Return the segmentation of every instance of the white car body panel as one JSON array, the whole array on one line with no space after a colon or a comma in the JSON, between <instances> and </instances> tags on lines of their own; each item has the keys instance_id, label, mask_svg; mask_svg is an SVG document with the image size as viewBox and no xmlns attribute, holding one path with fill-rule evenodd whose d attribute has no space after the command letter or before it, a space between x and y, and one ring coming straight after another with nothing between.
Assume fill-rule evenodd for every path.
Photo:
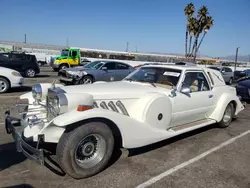
<instances>
[{"instance_id":1,"label":"white car body panel","mask_svg":"<svg viewBox=\"0 0 250 188\"><path fill-rule=\"evenodd\" d=\"M10 83L10 88L22 87L23 85L24 78L20 75L21 76L15 76L11 73L14 72L21 74L15 70L3 67L0 67L0 76L1 76L8 79Z\"/></svg>"},{"instance_id":2,"label":"white car body panel","mask_svg":"<svg viewBox=\"0 0 250 188\"><path fill-rule=\"evenodd\" d=\"M66 113L59 115L40 128L35 126L25 128L24 133L25 138L32 136L37 142L38 134L45 134L45 142L49 142L58 143L60 138L67 126L95 118L107 119L117 126L122 136L122 147L127 148L132 148L139 147L154 143L186 132L205 126L218 122L222 119L224 111L230 101L234 101L236 105L235 116L245 108L237 97L235 88L227 86L219 73L211 69L195 67L154 65L148 67L157 67L176 68L183 71L180 77L180 80L176 88L176 96L171 96L172 92L169 88L156 86L149 83L132 82L128 81L110 82L101 82L89 85L67 86L58 86L64 91L69 103ZM184 73L191 71L202 71L206 75L211 87L209 91L194 92L187 95L180 92L181 83L184 78ZM102 101L108 103L111 101L115 102L119 101L124 105L129 115L124 115L121 111L117 112L111 110L103 109L101 107L79 112L76 107L79 105L93 105L95 102L99 107ZM34 101L30 92L19 97L22 99L28 98L31 104ZM42 110L34 113L39 117L45 116L43 107L38 107ZM43 89L47 89L51 84L44 85ZM175 127L182 127L186 127L177 131ZM157 119L160 114L162 114L162 120ZM194 126L184 126L194 123ZM212 81L208 74L212 75ZM35 108L32 105L28 109ZM199 119L200 123L195 124ZM28 115L33 114L29 111Z\"/></svg>"}]
</instances>

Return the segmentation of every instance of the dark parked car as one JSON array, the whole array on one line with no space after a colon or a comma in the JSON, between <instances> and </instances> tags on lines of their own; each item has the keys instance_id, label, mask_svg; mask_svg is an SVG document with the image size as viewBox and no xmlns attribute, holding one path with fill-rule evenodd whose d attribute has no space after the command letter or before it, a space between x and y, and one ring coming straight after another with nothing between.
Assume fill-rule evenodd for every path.
<instances>
[{"instance_id":1,"label":"dark parked car","mask_svg":"<svg viewBox=\"0 0 250 188\"><path fill-rule=\"evenodd\" d=\"M129 74L135 70L135 68L126 63L115 61L110 61L106 60L108 61L94 61L83 66L76 67L63 69L59 71L58 76L60 76L60 82L69 85L91 84L94 82L99 81L119 81L126 77Z\"/></svg>"},{"instance_id":2,"label":"dark parked car","mask_svg":"<svg viewBox=\"0 0 250 188\"><path fill-rule=\"evenodd\" d=\"M34 77L41 72L35 55L33 55L22 53L10 52L8 53L0 53L0 67L4 67L8 68L13 69L19 72L25 77Z\"/></svg>"},{"instance_id":3,"label":"dark parked car","mask_svg":"<svg viewBox=\"0 0 250 188\"><path fill-rule=\"evenodd\" d=\"M233 83L234 75L234 74L231 68L227 67L220 67L210 66L212 67L208 67L208 68L216 70L220 72L221 72L223 78L225 82L226 83L230 85Z\"/></svg>"},{"instance_id":4,"label":"dark parked car","mask_svg":"<svg viewBox=\"0 0 250 188\"><path fill-rule=\"evenodd\" d=\"M242 77L244 80L244 77L249 76L250 76L250 69L247 69L243 70L238 70L234 71L234 76L235 80L240 80Z\"/></svg>"},{"instance_id":5,"label":"dark parked car","mask_svg":"<svg viewBox=\"0 0 250 188\"><path fill-rule=\"evenodd\" d=\"M236 88L237 94L237 95L242 96L240 97L244 100L250 100L250 76L245 76L247 77L240 78L237 82Z\"/></svg>"}]
</instances>

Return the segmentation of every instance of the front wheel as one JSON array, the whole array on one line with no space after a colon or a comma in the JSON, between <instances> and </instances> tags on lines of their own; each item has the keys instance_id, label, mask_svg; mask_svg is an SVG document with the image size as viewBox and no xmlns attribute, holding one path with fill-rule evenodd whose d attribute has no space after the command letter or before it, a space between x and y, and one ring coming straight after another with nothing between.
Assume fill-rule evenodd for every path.
<instances>
[{"instance_id":1,"label":"front wheel","mask_svg":"<svg viewBox=\"0 0 250 188\"><path fill-rule=\"evenodd\" d=\"M230 123L231 123L234 116L235 108L234 110L234 105L231 103L229 103L226 108L223 115L222 120L218 123L219 127L223 128L228 127Z\"/></svg>"},{"instance_id":2,"label":"front wheel","mask_svg":"<svg viewBox=\"0 0 250 188\"><path fill-rule=\"evenodd\" d=\"M59 164L65 173L76 179L80 179L89 177L98 173L104 169L109 161L112 155L114 147L114 138L111 130L106 124L99 122L91 122L78 127L68 132L66 131L62 136L57 146L56 154L58 159Z\"/></svg>"},{"instance_id":3,"label":"front wheel","mask_svg":"<svg viewBox=\"0 0 250 188\"><path fill-rule=\"evenodd\" d=\"M79 80L79 85L86 84L92 84L94 81L92 77L90 76L85 76Z\"/></svg>"}]
</instances>

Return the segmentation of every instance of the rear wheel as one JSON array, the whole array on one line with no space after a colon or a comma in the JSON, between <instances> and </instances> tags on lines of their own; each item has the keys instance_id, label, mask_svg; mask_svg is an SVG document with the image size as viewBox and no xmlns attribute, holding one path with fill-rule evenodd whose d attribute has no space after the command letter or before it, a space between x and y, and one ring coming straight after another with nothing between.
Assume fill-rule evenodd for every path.
<instances>
[{"instance_id":1,"label":"rear wheel","mask_svg":"<svg viewBox=\"0 0 250 188\"><path fill-rule=\"evenodd\" d=\"M106 124L99 122L92 122L83 125L63 134L57 146L56 154L58 159L59 164L65 173L76 179L80 179L89 177L98 173L104 169L108 163L112 155L114 147L114 140L112 132L110 128Z\"/></svg>"},{"instance_id":2,"label":"rear wheel","mask_svg":"<svg viewBox=\"0 0 250 188\"><path fill-rule=\"evenodd\" d=\"M68 68L70 67L66 64L63 64L59 66L59 70Z\"/></svg>"},{"instance_id":3,"label":"rear wheel","mask_svg":"<svg viewBox=\"0 0 250 188\"><path fill-rule=\"evenodd\" d=\"M28 77L35 77L36 73L34 69L32 68L30 68L25 71L25 75Z\"/></svg>"},{"instance_id":4,"label":"rear wheel","mask_svg":"<svg viewBox=\"0 0 250 188\"><path fill-rule=\"evenodd\" d=\"M8 80L4 78L0 78L0 93L4 93L8 91L10 87L9 81Z\"/></svg>"},{"instance_id":5,"label":"rear wheel","mask_svg":"<svg viewBox=\"0 0 250 188\"><path fill-rule=\"evenodd\" d=\"M228 127L230 123L231 123L234 116L235 109L233 104L231 103L229 103L226 108L224 112L222 120L218 123L219 127L223 128Z\"/></svg>"}]
</instances>

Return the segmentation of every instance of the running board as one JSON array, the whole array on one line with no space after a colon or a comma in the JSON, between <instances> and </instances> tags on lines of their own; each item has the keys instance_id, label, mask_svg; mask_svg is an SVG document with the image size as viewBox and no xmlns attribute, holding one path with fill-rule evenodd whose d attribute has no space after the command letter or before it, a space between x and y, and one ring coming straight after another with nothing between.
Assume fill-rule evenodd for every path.
<instances>
[{"instance_id":1,"label":"running board","mask_svg":"<svg viewBox=\"0 0 250 188\"><path fill-rule=\"evenodd\" d=\"M214 120L209 119L205 119L203 120L197 121L190 123L176 126L169 129L167 130L170 131L181 131L191 129L195 129L195 127L201 127L216 123L216 121Z\"/></svg>"}]
</instances>

